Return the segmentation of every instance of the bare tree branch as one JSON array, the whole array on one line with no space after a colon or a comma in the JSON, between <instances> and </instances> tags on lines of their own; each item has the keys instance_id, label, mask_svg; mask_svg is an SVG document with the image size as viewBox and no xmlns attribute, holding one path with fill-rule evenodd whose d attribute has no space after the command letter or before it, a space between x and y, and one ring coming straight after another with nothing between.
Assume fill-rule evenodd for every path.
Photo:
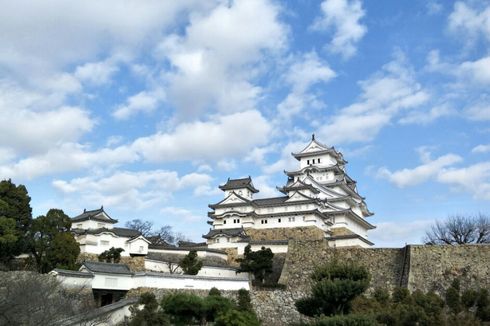
<instances>
[{"instance_id":1,"label":"bare tree branch","mask_svg":"<svg viewBox=\"0 0 490 326\"><path fill-rule=\"evenodd\" d=\"M481 213L476 216L470 216L458 215L450 216L446 221L436 221L426 233L424 240L425 244L448 244L452 245L472 243L490 243L490 217Z\"/></svg>"}]
</instances>

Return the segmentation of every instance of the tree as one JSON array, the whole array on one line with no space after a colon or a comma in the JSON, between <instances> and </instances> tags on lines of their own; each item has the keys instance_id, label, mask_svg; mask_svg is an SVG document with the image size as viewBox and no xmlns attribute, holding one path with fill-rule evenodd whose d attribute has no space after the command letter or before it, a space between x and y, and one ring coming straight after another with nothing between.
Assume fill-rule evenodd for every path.
<instances>
[{"instance_id":1,"label":"tree","mask_svg":"<svg viewBox=\"0 0 490 326\"><path fill-rule=\"evenodd\" d=\"M237 306L238 310L243 311L253 311L253 308L251 302L250 294L248 290L242 288L238 291L237 300Z\"/></svg>"},{"instance_id":2,"label":"tree","mask_svg":"<svg viewBox=\"0 0 490 326\"><path fill-rule=\"evenodd\" d=\"M103 252L98 256L98 260L102 262L115 263L119 263L121 258L121 254L124 250L125 249L111 247L111 248Z\"/></svg>"},{"instance_id":3,"label":"tree","mask_svg":"<svg viewBox=\"0 0 490 326\"><path fill-rule=\"evenodd\" d=\"M143 237L147 238L151 235L153 226L153 223L149 221L143 221L140 219L133 219L133 220L126 222L125 226L128 228L135 230L140 232Z\"/></svg>"},{"instance_id":4,"label":"tree","mask_svg":"<svg viewBox=\"0 0 490 326\"><path fill-rule=\"evenodd\" d=\"M154 294L150 292L142 294L139 300L137 305L130 307L131 314L129 326L159 326L170 325L169 317L166 315L164 310L160 308ZM143 309L138 309L138 305L144 305Z\"/></svg>"},{"instance_id":5,"label":"tree","mask_svg":"<svg viewBox=\"0 0 490 326\"><path fill-rule=\"evenodd\" d=\"M64 288L55 278L50 275L40 274L32 272L25 272L18 271L0 273L0 325L23 325L27 326L48 325L58 325L57 321L77 315L88 317L90 311L95 308L91 293L81 290L77 292L74 288L68 289Z\"/></svg>"},{"instance_id":6,"label":"tree","mask_svg":"<svg viewBox=\"0 0 490 326\"><path fill-rule=\"evenodd\" d=\"M50 209L45 216L40 216L33 221L30 233L30 248L36 262L38 271L44 273L48 272L55 268L73 268L80 251L79 246L70 231L71 227L71 220L61 209Z\"/></svg>"},{"instance_id":7,"label":"tree","mask_svg":"<svg viewBox=\"0 0 490 326\"><path fill-rule=\"evenodd\" d=\"M27 234L31 225L32 219L32 210L30 206L30 198L26 188L22 185L17 186L9 180L4 180L0 182L0 239L2 239L0 250L0 262L9 263L13 257L26 251L27 247Z\"/></svg>"},{"instance_id":8,"label":"tree","mask_svg":"<svg viewBox=\"0 0 490 326\"><path fill-rule=\"evenodd\" d=\"M192 250L180 261L179 265L182 270L183 270L184 274L191 275L197 275L201 268L202 268L203 263L197 256L197 254L196 250Z\"/></svg>"},{"instance_id":9,"label":"tree","mask_svg":"<svg viewBox=\"0 0 490 326\"><path fill-rule=\"evenodd\" d=\"M328 316L340 314L346 314L350 312L352 300L364 292L369 285L370 278L370 274L364 267L349 263L339 263L335 261L316 268L311 277L314 282L311 296L297 301L296 306L299 312L308 316L318 316L322 314Z\"/></svg>"},{"instance_id":10,"label":"tree","mask_svg":"<svg viewBox=\"0 0 490 326\"><path fill-rule=\"evenodd\" d=\"M244 252L244 257L236 260L240 263L239 272L249 272L253 273L255 280L259 282L259 284L263 284L266 275L272 272L273 257L274 255L270 248L263 247L258 251L252 251L250 245L246 245Z\"/></svg>"},{"instance_id":11,"label":"tree","mask_svg":"<svg viewBox=\"0 0 490 326\"><path fill-rule=\"evenodd\" d=\"M425 243L434 245L445 244L456 245L456 244L479 243L490 243L490 216L481 213L476 216L470 216L458 215L450 216L446 221L436 221L426 233L424 240Z\"/></svg>"}]
</instances>

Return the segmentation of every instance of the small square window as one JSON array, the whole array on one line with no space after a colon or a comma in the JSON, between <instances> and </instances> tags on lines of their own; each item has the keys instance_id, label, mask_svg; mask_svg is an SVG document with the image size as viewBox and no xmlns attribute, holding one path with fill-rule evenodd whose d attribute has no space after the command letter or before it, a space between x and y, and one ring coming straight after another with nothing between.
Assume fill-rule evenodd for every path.
<instances>
[{"instance_id":1,"label":"small square window","mask_svg":"<svg viewBox=\"0 0 490 326\"><path fill-rule=\"evenodd\" d=\"M226 224L227 221L225 220L224 219L223 224Z\"/></svg>"}]
</instances>

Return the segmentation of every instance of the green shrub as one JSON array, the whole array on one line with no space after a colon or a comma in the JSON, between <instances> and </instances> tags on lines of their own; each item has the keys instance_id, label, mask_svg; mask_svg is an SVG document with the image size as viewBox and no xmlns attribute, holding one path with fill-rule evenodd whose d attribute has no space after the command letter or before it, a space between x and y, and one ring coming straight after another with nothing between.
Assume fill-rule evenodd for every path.
<instances>
[{"instance_id":1,"label":"green shrub","mask_svg":"<svg viewBox=\"0 0 490 326\"><path fill-rule=\"evenodd\" d=\"M168 317L163 310L159 309L157 301L153 293L143 293L139 299L138 304L143 304L144 306L142 310L138 309L137 305L130 307L131 315L131 319L128 326L161 326L170 325L170 321Z\"/></svg>"},{"instance_id":2,"label":"green shrub","mask_svg":"<svg viewBox=\"0 0 490 326\"><path fill-rule=\"evenodd\" d=\"M474 307L476 304L479 296L479 292L473 289L469 289L465 291L464 291L461 296L461 302L466 309L470 309Z\"/></svg>"},{"instance_id":3,"label":"green shrub","mask_svg":"<svg viewBox=\"0 0 490 326\"><path fill-rule=\"evenodd\" d=\"M240 311L233 309L231 309L219 315L215 320L214 326L258 326L261 324L257 318L254 313L247 311Z\"/></svg>"},{"instance_id":4,"label":"green shrub","mask_svg":"<svg viewBox=\"0 0 490 326\"><path fill-rule=\"evenodd\" d=\"M490 301L489 294L487 289L480 289L479 293L476 305L477 305L476 316L482 321L490 321Z\"/></svg>"},{"instance_id":5,"label":"green shrub","mask_svg":"<svg viewBox=\"0 0 490 326\"><path fill-rule=\"evenodd\" d=\"M323 314L328 316L338 314L346 314L350 312L351 308L351 301L366 290L369 284L370 276L368 272L364 267L349 263L339 263L335 261L333 262L316 268L311 277L314 281L311 297L297 301L296 306L299 312L308 316L314 316Z\"/></svg>"},{"instance_id":6,"label":"green shrub","mask_svg":"<svg viewBox=\"0 0 490 326\"><path fill-rule=\"evenodd\" d=\"M374 299L378 302L384 304L386 304L390 299L390 295L388 291L384 288L376 288L373 294Z\"/></svg>"},{"instance_id":7,"label":"green shrub","mask_svg":"<svg viewBox=\"0 0 490 326\"><path fill-rule=\"evenodd\" d=\"M250 295L248 290L242 288L238 291L237 300L237 306L238 310L243 311L253 311L253 307L252 307Z\"/></svg>"},{"instance_id":8,"label":"green shrub","mask_svg":"<svg viewBox=\"0 0 490 326\"><path fill-rule=\"evenodd\" d=\"M214 287L212 288L211 288L208 294L210 296L221 296L221 291L215 287Z\"/></svg>"},{"instance_id":9,"label":"green shrub","mask_svg":"<svg viewBox=\"0 0 490 326\"><path fill-rule=\"evenodd\" d=\"M352 314L348 315L329 317L322 317L308 325L315 326L375 326L380 325L372 317L363 315L356 315Z\"/></svg>"},{"instance_id":10,"label":"green shrub","mask_svg":"<svg viewBox=\"0 0 490 326\"><path fill-rule=\"evenodd\" d=\"M460 284L458 279L455 279L447 290L446 293L446 303L452 313L457 314L462 310L462 306L460 296Z\"/></svg>"},{"instance_id":11,"label":"green shrub","mask_svg":"<svg viewBox=\"0 0 490 326\"><path fill-rule=\"evenodd\" d=\"M204 308L206 316L206 320L211 322L215 320L218 315L227 312L227 311L235 308L234 303L229 299L220 296L214 295L210 295L204 299Z\"/></svg>"},{"instance_id":12,"label":"green shrub","mask_svg":"<svg viewBox=\"0 0 490 326\"><path fill-rule=\"evenodd\" d=\"M405 288L398 287L394 289L392 295L392 299L394 303L401 303L405 302L410 299L410 294L409 290Z\"/></svg>"},{"instance_id":13,"label":"green shrub","mask_svg":"<svg viewBox=\"0 0 490 326\"><path fill-rule=\"evenodd\" d=\"M199 323L206 318L206 309L204 299L195 295L184 293L176 293L165 296L162 301L161 305L164 310L171 318L172 323L176 325L186 325Z\"/></svg>"}]
</instances>

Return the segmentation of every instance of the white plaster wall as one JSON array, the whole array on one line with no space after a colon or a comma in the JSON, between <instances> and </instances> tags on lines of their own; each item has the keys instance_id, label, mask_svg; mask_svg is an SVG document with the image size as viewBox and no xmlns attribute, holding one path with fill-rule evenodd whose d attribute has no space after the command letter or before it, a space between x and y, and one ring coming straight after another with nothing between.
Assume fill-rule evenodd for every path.
<instances>
[{"instance_id":1,"label":"white plaster wall","mask_svg":"<svg viewBox=\"0 0 490 326\"><path fill-rule=\"evenodd\" d=\"M93 220L85 220L87 221L80 222L76 222L72 224L72 228L90 229L105 228L109 228L107 229L113 228L113 224L109 223L101 222Z\"/></svg>"},{"instance_id":2,"label":"white plaster wall","mask_svg":"<svg viewBox=\"0 0 490 326\"><path fill-rule=\"evenodd\" d=\"M250 288L248 280L236 280L212 278L197 278L190 276L152 275L134 275L134 288L141 287L159 288L172 289L198 289L209 290L214 287L220 290L238 290L242 288L249 290Z\"/></svg>"},{"instance_id":3,"label":"white plaster wall","mask_svg":"<svg viewBox=\"0 0 490 326\"><path fill-rule=\"evenodd\" d=\"M360 235L365 238L367 238L367 229L352 219L346 216L341 215L335 217L335 223L331 228L331 229L335 229L337 227L345 227L352 231L353 232Z\"/></svg>"},{"instance_id":4,"label":"white plaster wall","mask_svg":"<svg viewBox=\"0 0 490 326\"><path fill-rule=\"evenodd\" d=\"M199 276L220 277L225 277L235 279L248 279L248 274L244 273L239 273L237 274L235 269L221 267L203 266L197 275ZM145 269L148 270L157 272L170 273L167 263L161 261L151 260L145 259ZM179 274L183 274L182 273L179 267Z\"/></svg>"},{"instance_id":5,"label":"white plaster wall","mask_svg":"<svg viewBox=\"0 0 490 326\"><path fill-rule=\"evenodd\" d=\"M370 248L371 246L363 241L359 239L338 239L334 241L328 241L328 245L331 247L355 247Z\"/></svg>"},{"instance_id":6,"label":"white plaster wall","mask_svg":"<svg viewBox=\"0 0 490 326\"><path fill-rule=\"evenodd\" d=\"M148 252L148 243L142 239L136 239L136 240L129 242L129 254L146 255Z\"/></svg>"},{"instance_id":7,"label":"white plaster wall","mask_svg":"<svg viewBox=\"0 0 490 326\"><path fill-rule=\"evenodd\" d=\"M133 275L117 274L94 273L94 277L92 283L92 289L103 289L124 290L128 290L134 287L134 282L132 276Z\"/></svg>"},{"instance_id":8,"label":"white plaster wall","mask_svg":"<svg viewBox=\"0 0 490 326\"><path fill-rule=\"evenodd\" d=\"M65 275L57 274L55 271L49 273L54 276L64 287L71 288L86 288L90 289L92 285L92 278L76 277Z\"/></svg>"},{"instance_id":9,"label":"white plaster wall","mask_svg":"<svg viewBox=\"0 0 490 326\"><path fill-rule=\"evenodd\" d=\"M76 236L76 240L81 244L80 248L82 253L89 253L98 255L112 247L125 249L120 256L130 256L130 248L127 242L128 238L119 237L115 236L111 233L102 233L100 234L94 235ZM109 244L103 244L103 241L107 241ZM147 249L147 243L146 246Z\"/></svg>"},{"instance_id":10,"label":"white plaster wall","mask_svg":"<svg viewBox=\"0 0 490 326\"><path fill-rule=\"evenodd\" d=\"M205 257L216 257L226 261L228 257L226 253L222 253L214 252L203 250L196 250L197 255L202 258ZM166 254L172 254L181 255L183 256L188 254L190 250L177 250L157 249L149 248L148 251L151 252Z\"/></svg>"}]
</instances>

